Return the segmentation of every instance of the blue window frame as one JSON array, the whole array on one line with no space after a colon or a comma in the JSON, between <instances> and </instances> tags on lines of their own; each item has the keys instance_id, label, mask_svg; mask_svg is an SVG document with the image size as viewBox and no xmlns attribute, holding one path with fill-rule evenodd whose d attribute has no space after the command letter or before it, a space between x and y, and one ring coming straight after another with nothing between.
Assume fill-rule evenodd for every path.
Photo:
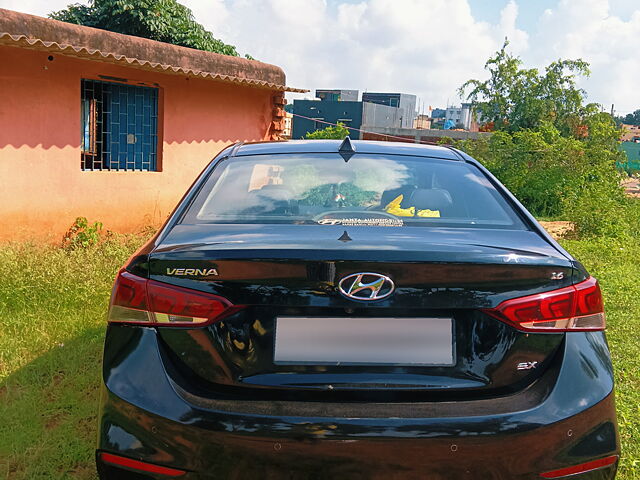
<instances>
[{"instance_id":1,"label":"blue window frame","mask_svg":"<svg viewBox=\"0 0 640 480\"><path fill-rule=\"evenodd\" d=\"M83 79L81 83L81 170L158 171L157 153L158 149L158 88L111 82Z\"/></svg>"}]
</instances>

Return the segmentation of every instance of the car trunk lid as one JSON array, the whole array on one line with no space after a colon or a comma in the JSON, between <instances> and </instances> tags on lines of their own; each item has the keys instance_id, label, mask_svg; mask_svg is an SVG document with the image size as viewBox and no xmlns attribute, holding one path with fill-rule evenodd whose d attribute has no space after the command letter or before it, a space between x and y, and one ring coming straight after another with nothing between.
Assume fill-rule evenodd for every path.
<instances>
[{"instance_id":1,"label":"car trunk lid","mask_svg":"<svg viewBox=\"0 0 640 480\"><path fill-rule=\"evenodd\" d=\"M311 392L340 392L347 400L374 393L382 398L390 392L414 395L424 392L448 399L460 394L486 395L512 392L534 382L551 363L562 342L564 334L525 334L483 313L482 309L494 307L504 300L559 288L572 284L572 262L533 231L476 228L367 227L248 225L177 225L149 257L150 279L220 295L244 309L209 327L197 329L159 328L167 354L181 370L194 373L204 387L234 395L246 395L248 391L269 396L303 396ZM409 319L423 319L425 343L429 338L427 322L440 321L451 327L451 337L438 337L451 343L451 360L427 364L421 361L375 362L380 357L372 354L373 362L346 362L326 356L320 361L286 357L286 361L278 361L276 353L277 329L289 324L289 343L295 340L295 318L316 328L350 322L369 333L385 318L389 329L377 326L374 334L396 339L407 333L395 332ZM376 301L353 300L338 290L340 279L361 271L389 276L396 289L387 297ZM382 341L377 348L402 349Z\"/></svg>"}]
</instances>

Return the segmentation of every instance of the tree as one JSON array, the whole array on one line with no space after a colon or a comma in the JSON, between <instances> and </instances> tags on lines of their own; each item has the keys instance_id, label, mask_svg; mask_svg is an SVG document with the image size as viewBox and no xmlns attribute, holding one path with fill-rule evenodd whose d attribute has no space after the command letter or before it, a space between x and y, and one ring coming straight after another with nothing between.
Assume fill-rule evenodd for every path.
<instances>
[{"instance_id":1,"label":"tree","mask_svg":"<svg viewBox=\"0 0 640 480\"><path fill-rule=\"evenodd\" d=\"M624 154L619 148L620 130L611 115L600 111L596 104L585 104L586 93L575 85L575 75L588 75L588 64L581 60L558 60L552 63L541 73L536 69L523 69L521 60L507 52L508 42L485 64L490 78L484 81L470 80L460 88L461 95L467 93L488 130L495 132L490 137L456 142L457 146L479 160L497 176L534 215L575 221L578 234L586 235L625 236L629 230L632 207L624 196L620 183L621 177L615 166L624 162Z\"/></svg>"},{"instance_id":2,"label":"tree","mask_svg":"<svg viewBox=\"0 0 640 480\"><path fill-rule=\"evenodd\" d=\"M305 139L337 139L341 140L350 134L349 129L342 123L338 122L336 126L328 126L327 128L308 133L305 135Z\"/></svg>"},{"instance_id":3,"label":"tree","mask_svg":"<svg viewBox=\"0 0 640 480\"><path fill-rule=\"evenodd\" d=\"M616 120L619 120L619 123L623 123L629 125L640 126L640 109L636 110L632 113L630 113L623 117L616 117Z\"/></svg>"},{"instance_id":4,"label":"tree","mask_svg":"<svg viewBox=\"0 0 640 480\"><path fill-rule=\"evenodd\" d=\"M90 0L90 5L85 5L77 3L69 5L66 9L49 14L50 18L70 23L108 30L119 33L141 37L196 49L234 56L239 56L234 46L228 45L217 39L201 25L195 21L193 14L190 9L174 0Z\"/></svg>"},{"instance_id":5,"label":"tree","mask_svg":"<svg viewBox=\"0 0 640 480\"><path fill-rule=\"evenodd\" d=\"M485 68L489 73L489 79L483 81L472 79L463 84L459 90L460 95L472 102L479 117L484 122L493 122L495 130L504 130L512 132L527 128L532 129L538 128L545 122L549 122L564 135L573 135L578 136L584 133L581 129L584 124L584 118L597 112L599 107L595 104L585 104L586 93L576 86L576 75L589 76L589 64L581 60L557 60L546 67L543 74L534 68L528 69L521 68L523 61L506 51L509 44L506 39L501 49L485 63Z\"/></svg>"}]
</instances>

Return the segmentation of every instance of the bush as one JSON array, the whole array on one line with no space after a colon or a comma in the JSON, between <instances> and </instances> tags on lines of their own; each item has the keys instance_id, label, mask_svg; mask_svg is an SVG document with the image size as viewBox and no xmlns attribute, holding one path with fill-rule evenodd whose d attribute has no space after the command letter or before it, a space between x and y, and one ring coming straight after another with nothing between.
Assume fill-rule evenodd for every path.
<instances>
[{"instance_id":1,"label":"bush","mask_svg":"<svg viewBox=\"0 0 640 480\"><path fill-rule=\"evenodd\" d=\"M546 123L536 130L525 129L512 133L501 131L496 132L488 139L460 141L455 145L479 160L500 179L535 216L557 218L576 222L576 232L583 236L623 236L635 229L630 223L632 204L625 197L620 182L622 175L616 169L616 163L622 154L618 149L616 126L608 114L597 114L587 119L588 136L580 138L562 136L552 124Z\"/></svg>"},{"instance_id":2,"label":"bush","mask_svg":"<svg viewBox=\"0 0 640 480\"><path fill-rule=\"evenodd\" d=\"M100 222L89 223L86 217L77 217L75 221L71 226L63 238L63 247L70 249L87 248L96 245L100 242L103 224Z\"/></svg>"},{"instance_id":3,"label":"bush","mask_svg":"<svg viewBox=\"0 0 640 480\"><path fill-rule=\"evenodd\" d=\"M586 102L586 92L577 86L577 76L589 76L589 64L582 60L558 60L549 64L542 73L536 68L524 68L521 59L506 51L509 43L505 40L503 47L484 64L489 76L484 80L470 79L458 91L472 102L478 120L484 122L487 130L497 130L489 140L457 142L458 146L484 163L523 203L534 215L575 221L577 232L584 236L600 236L621 237L637 230L629 213L636 207L626 199L620 185L621 175L616 169L616 164L624 163L625 157L619 147L620 130L611 115L601 112L596 104Z\"/></svg>"},{"instance_id":4,"label":"bush","mask_svg":"<svg viewBox=\"0 0 640 480\"><path fill-rule=\"evenodd\" d=\"M315 132L310 132L305 135L305 139L335 139L342 140L350 134L350 130L342 123L338 122L336 126L329 126L324 129L313 131Z\"/></svg>"},{"instance_id":5,"label":"bush","mask_svg":"<svg viewBox=\"0 0 640 480\"><path fill-rule=\"evenodd\" d=\"M613 198L605 188L596 186L586 191L581 197L566 205L564 217L574 222L576 226L576 232L581 237L598 237L623 238L631 234L631 223L628 218L632 207L626 199Z\"/></svg>"}]
</instances>

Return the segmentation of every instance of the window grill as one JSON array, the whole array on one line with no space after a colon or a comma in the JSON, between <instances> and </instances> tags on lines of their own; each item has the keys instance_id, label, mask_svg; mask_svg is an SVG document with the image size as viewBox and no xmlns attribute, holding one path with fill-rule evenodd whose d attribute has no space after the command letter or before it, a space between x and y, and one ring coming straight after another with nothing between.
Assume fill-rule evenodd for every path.
<instances>
[{"instance_id":1,"label":"window grill","mask_svg":"<svg viewBox=\"0 0 640 480\"><path fill-rule=\"evenodd\" d=\"M158 123L158 89L150 87L83 79L81 83L81 118L82 122L81 143L81 169L86 170L157 171Z\"/></svg>"}]
</instances>

